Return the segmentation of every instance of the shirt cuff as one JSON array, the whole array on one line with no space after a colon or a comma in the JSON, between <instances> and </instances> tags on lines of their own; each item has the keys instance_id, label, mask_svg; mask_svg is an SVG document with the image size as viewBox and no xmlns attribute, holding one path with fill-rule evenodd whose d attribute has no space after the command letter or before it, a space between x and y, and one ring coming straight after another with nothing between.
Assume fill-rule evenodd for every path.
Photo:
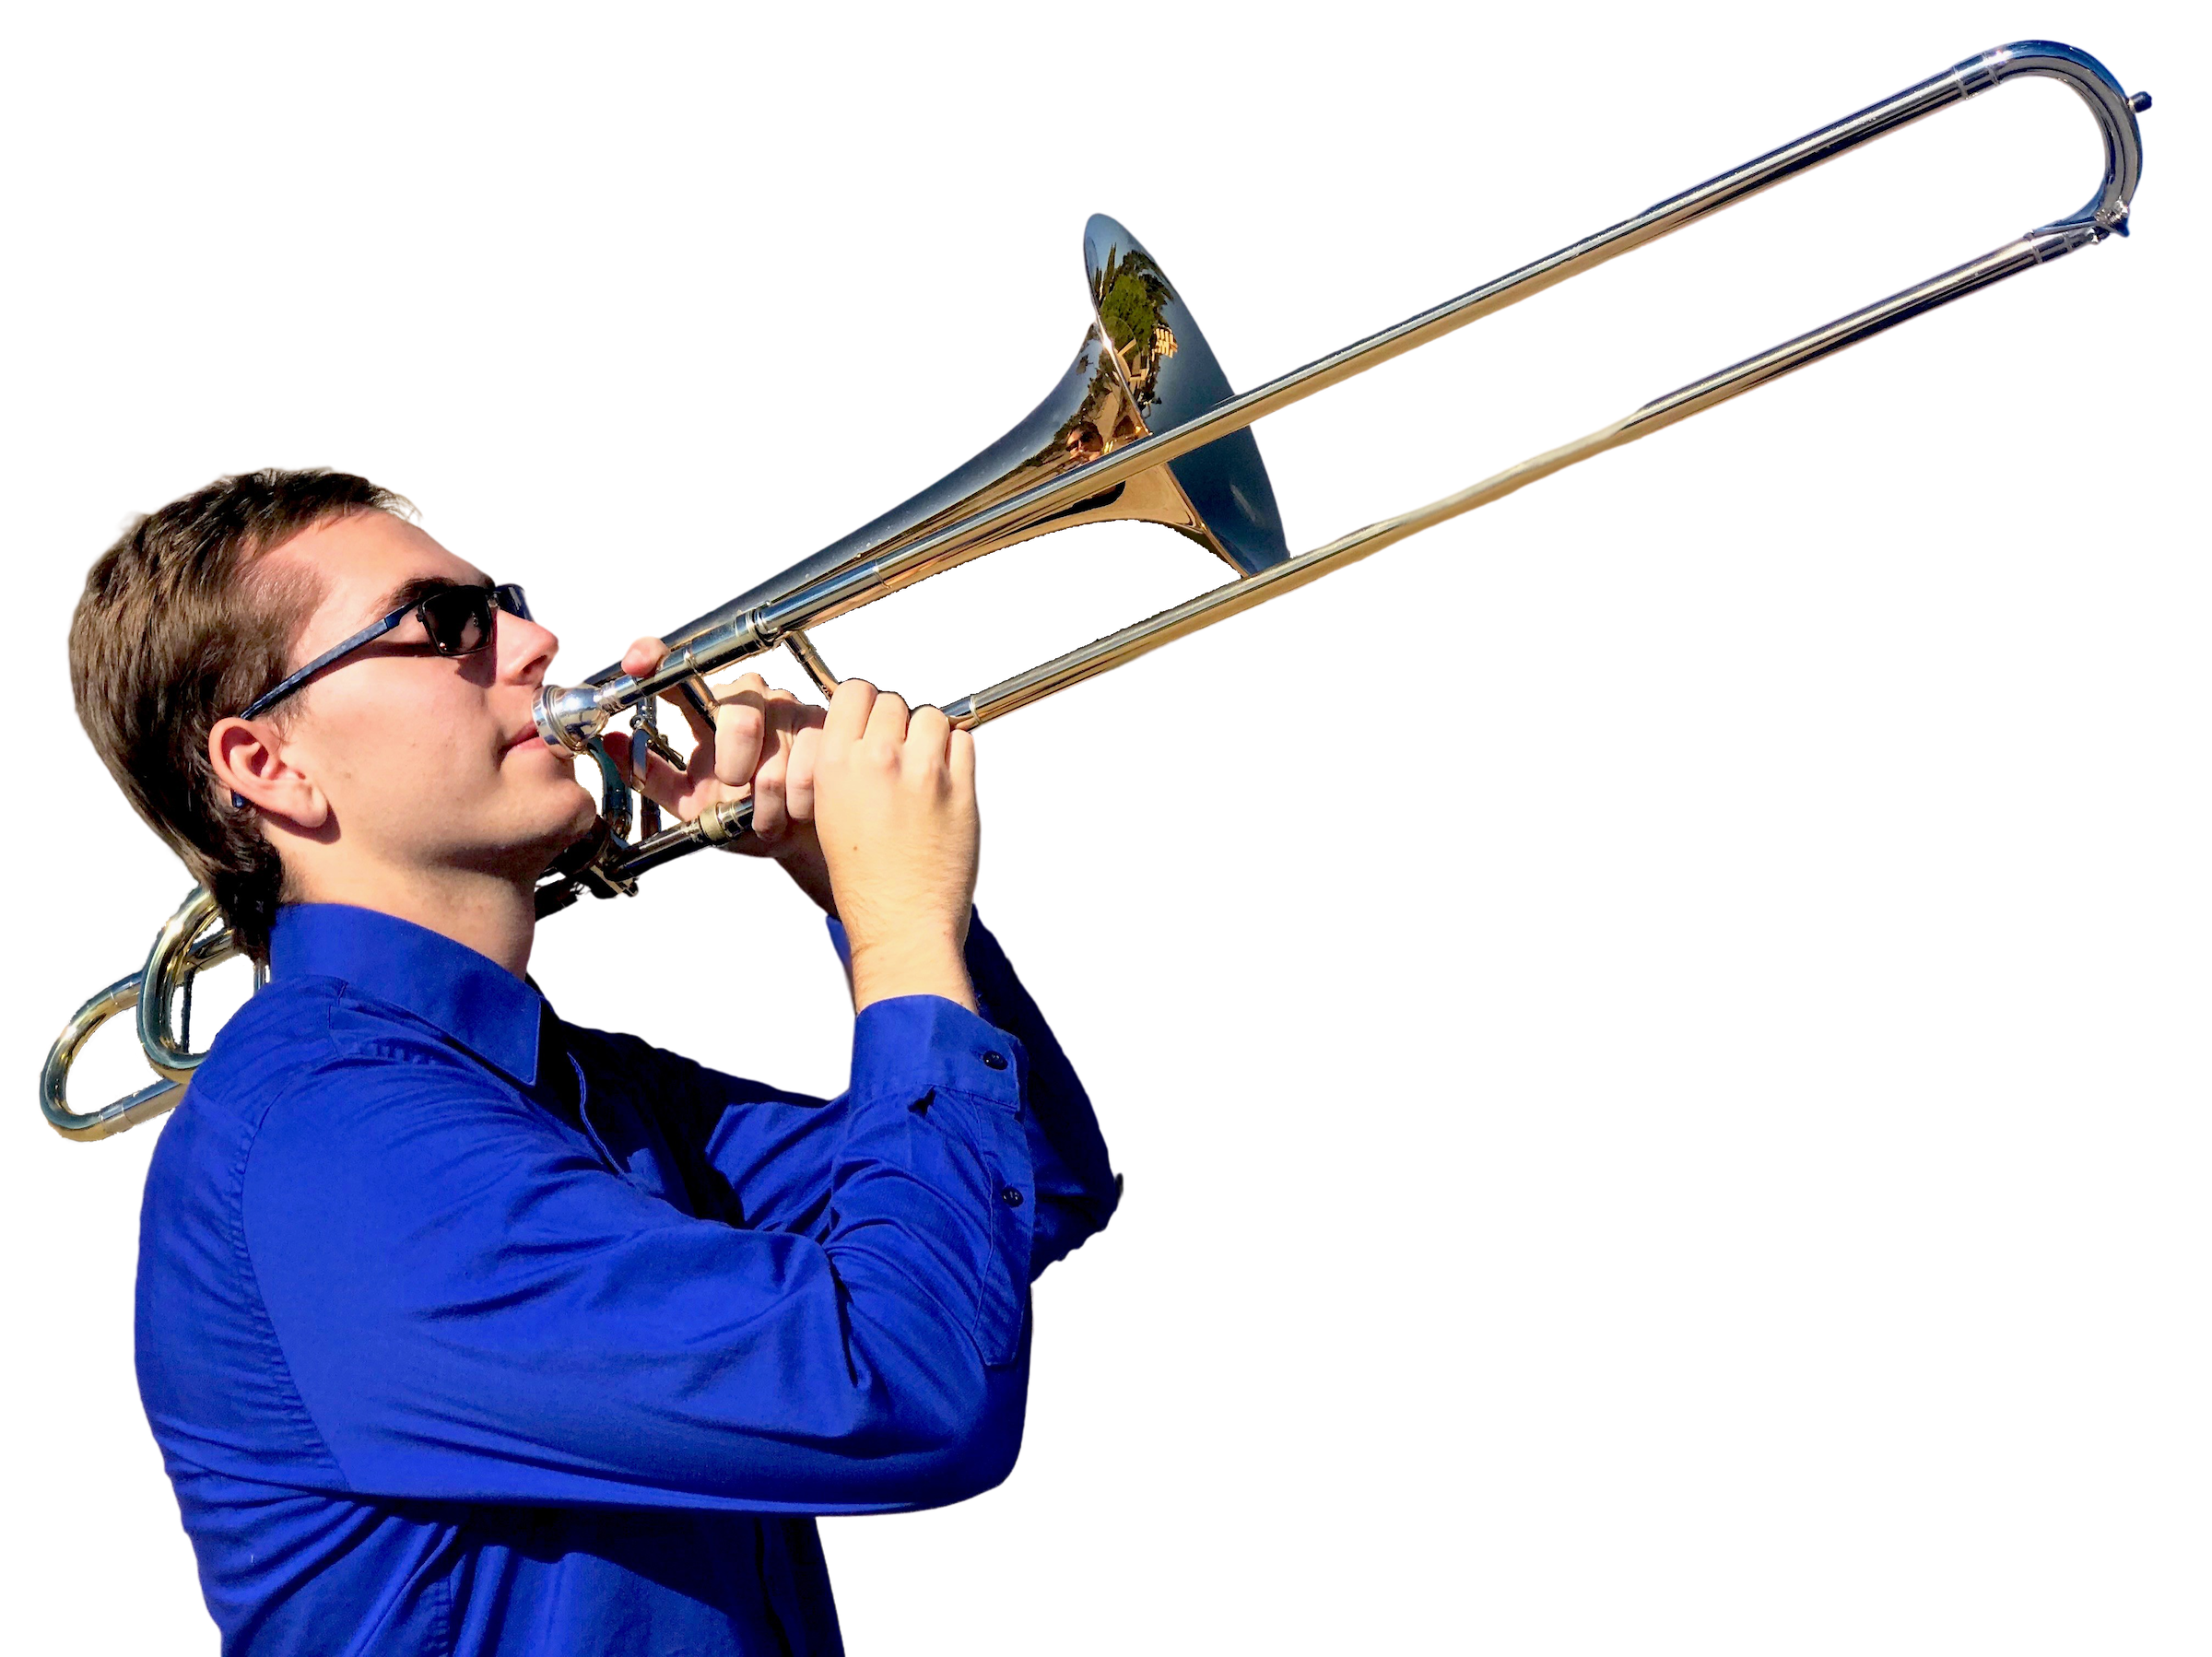
<instances>
[{"instance_id":1,"label":"shirt cuff","mask_svg":"<svg viewBox=\"0 0 2212 1657\"><path fill-rule=\"evenodd\" d=\"M1028 1073L1028 1056L1018 1040L952 1001L934 995L910 995L873 1003L855 1018L850 1098L855 1105L889 1097L908 1101L934 1089L950 1090L1018 1114Z\"/></svg>"}]
</instances>

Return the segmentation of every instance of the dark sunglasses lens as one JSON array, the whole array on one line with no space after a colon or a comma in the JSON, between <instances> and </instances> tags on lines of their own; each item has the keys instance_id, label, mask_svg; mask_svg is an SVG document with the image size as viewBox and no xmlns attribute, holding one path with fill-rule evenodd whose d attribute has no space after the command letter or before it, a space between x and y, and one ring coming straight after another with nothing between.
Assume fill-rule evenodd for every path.
<instances>
[{"instance_id":1,"label":"dark sunglasses lens","mask_svg":"<svg viewBox=\"0 0 2212 1657\"><path fill-rule=\"evenodd\" d=\"M444 590L425 599L419 609L431 644L441 654L451 656L465 655L482 650L491 641L493 626L492 593L488 588L458 587Z\"/></svg>"},{"instance_id":2,"label":"dark sunglasses lens","mask_svg":"<svg viewBox=\"0 0 2212 1657\"><path fill-rule=\"evenodd\" d=\"M532 618L523 588L518 584L507 583L494 588L494 598L499 609L525 621Z\"/></svg>"}]
</instances>

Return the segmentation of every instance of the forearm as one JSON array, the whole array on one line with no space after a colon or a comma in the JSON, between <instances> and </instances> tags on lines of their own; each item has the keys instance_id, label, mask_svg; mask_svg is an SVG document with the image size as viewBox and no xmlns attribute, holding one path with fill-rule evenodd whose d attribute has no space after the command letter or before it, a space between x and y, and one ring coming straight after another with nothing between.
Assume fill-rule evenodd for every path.
<instances>
[{"instance_id":1,"label":"forearm","mask_svg":"<svg viewBox=\"0 0 2212 1657\"><path fill-rule=\"evenodd\" d=\"M937 996L973 1013L980 1013L979 1001L964 958L960 938L939 932L904 934L875 944L863 944L853 948L848 967L855 1015L880 1002L909 996Z\"/></svg>"},{"instance_id":2,"label":"forearm","mask_svg":"<svg viewBox=\"0 0 2212 1657\"><path fill-rule=\"evenodd\" d=\"M855 1510L956 1500L1004 1477L1020 1437L1031 1225L1036 1209L1017 1067L987 1062L1006 1039L941 999L883 1004L856 1022L853 1087L820 1144L825 1213L801 1233L689 1216L598 1163L552 1119L512 1107L456 1111L453 1094L404 1074L359 1112L276 1111L262 1131L245 1201L264 1298L295 1362L293 1379L350 1487L359 1494L438 1498ZM309 1158L352 1176L312 1182L288 1174ZM602 1106L617 1107L623 1090L603 1077Z\"/></svg>"}]
</instances>

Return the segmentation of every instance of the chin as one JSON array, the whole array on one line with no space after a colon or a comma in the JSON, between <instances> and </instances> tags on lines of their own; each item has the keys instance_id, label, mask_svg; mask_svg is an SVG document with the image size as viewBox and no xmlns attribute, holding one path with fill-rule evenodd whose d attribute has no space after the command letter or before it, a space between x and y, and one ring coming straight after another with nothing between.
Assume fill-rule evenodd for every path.
<instances>
[{"instance_id":1,"label":"chin","mask_svg":"<svg viewBox=\"0 0 2212 1657\"><path fill-rule=\"evenodd\" d=\"M528 823L518 825L514 833L502 837L502 861L516 870L525 869L534 880L561 854L590 832L598 819L598 801L572 780L558 790L547 790L547 797L530 812Z\"/></svg>"},{"instance_id":2,"label":"chin","mask_svg":"<svg viewBox=\"0 0 2212 1657\"><path fill-rule=\"evenodd\" d=\"M557 814L549 813L550 826L549 839L553 841L553 852L557 855L590 832L599 817L599 802L579 784L572 783L560 803L565 809Z\"/></svg>"}]
</instances>

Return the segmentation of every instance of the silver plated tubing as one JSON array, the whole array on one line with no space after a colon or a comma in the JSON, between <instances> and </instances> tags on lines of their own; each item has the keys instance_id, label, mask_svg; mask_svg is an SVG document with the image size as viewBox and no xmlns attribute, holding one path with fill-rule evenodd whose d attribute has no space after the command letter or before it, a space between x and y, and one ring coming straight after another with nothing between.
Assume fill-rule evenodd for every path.
<instances>
[{"instance_id":1,"label":"silver plated tubing","mask_svg":"<svg viewBox=\"0 0 2212 1657\"><path fill-rule=\"evenodd\" d=\"M701 849L732 846L749 830L750 801L730 802L629 845L629 793L599 740L613 715L667 694L712 718L704 676L784 642L821 689L835 683L804 629L906 583L1045 529L1120 515L1170 523L1220 551L1241 578L949 704L944 710L960 726L982 724L1580 462L1674 424L1937 307L2126 229L2142 164L2137 113L2151 107L2147 94L2128 95L2094 58L2067 46L2032 40L1998 47L1659 204L1622 222L1248 392L1197 409L1162 405L1162 426L1106 438L1050 401L1017 433L1026 443L1040 415L1051 443L994 479L963 468L942 512L935 489L907 504L922 515L873 540L884 519L668 637L674 648L653 674L633 677L610 667L582 687L541 688L534 711L544 741L600 761L603 807L597 830L539 886L539 913L554 913L583 893L629 892L641 873ZM1191 521L1161 506L1116 499L1162 466L1237 433L1268 415L1970 97L2026 76L2056 78L2075 90L2099 125L2105 158L2100 186L2082 207L1971 262L1649 402L1626 417L1453 493L1292 557L1275 540L1255 553L1248 536L1238 557L1204 515ZM47 1120L69 1137L101 1137L174 1105L198 1060L168 1024L171 1002L198 971L232 953L228 933L209 930L213 904L198 892L164 928L141 973L111 985L82 1005L52 1049L41 1082ZM1195 329L1182 311L1145 311L1147 325L1109 335L1100 270L1149 282L1159 269L1119 225L1095 218L1086 238L1100 329L1085 347L1118 354L1079 384L1075 414L1097 413L1100 386L1136 394L1132 361L1149 361L1148 374L1199 357ZM71 1112L65 1099L68 1068L84 1042L106 1020L134 1008L146 1055L163 1079L97 1113ZM1101 266L1090 243L1108 230L1128 243ZM1254 447L1234 476L1265 482ZM1181 305L1159 276L1160 304Z\"/></svg>"},{"instance_id":2,"label":"silver plated tubing","mask_svg":"<svg viewBox=\"0 0 2212 1657\"><path fill-rule=\"evenodd\" d=\"M877 559L1038 484L1066 475L1130 441L1175 426L1232 395L1233 389L1182 292L1125 225L1095 214L1084 228L1083 247L1090 324L1072 362L1039 404L998 439L925 488L849 534L663 636L670 652L688 647L744 616L867 560ZM1216 443L997 537L959 541L944 559L907 568L900 585L923 579L1036 535L1108 520L1147 522L1182 534L1243 574L1290 556L1256 441L1248 435ZM856 603L875 602L895 587L861 588ZM593 684L605 684L620 671L612 666L590 676Z\"/></svg>"},{"instance_id":3,"label":"silver plated tubing","mask_svg":"<svg viewBox=\"0 0 2212 1657\"><path fill-rule=\"evenodd\" d=\"M838 679L806 633L794 628L786 633L781 642L819 692L826 698L834 694L838 685Z\"/></svg>"},{"instance_id":4,"label":"silver plated tubing","mask_svg":"<svg viewBox=\"0 0 2212 1657\"><path fill-rule=\"evenodd\" d=\"M168 1020L172 999L198 972L232 958L239 952L231 933L218 925L214 899L197 887L162 927L141 970L105 988L80 1006L52 1047L41 1075L41 1106L49 1123L66 1137L89 1140L109 1136L165 1112L180 1102L193 1074L205 1055L188 1052ZM134 1010L141 1051L160 1079L97 1111L80 1113L70 1110L65 1093L69 1071L83 1046L107 1020Z\"/></svg>"},{"instance_id":5,"label":"silver plated tubing","mask_svg":"<svg viewBox=\"0 0 2212 1657\"><path fill-rule=\"evenodd\" d=\"M130 1010L136 1003L143 975L136 972L110 985L88 1000L71 1018L50 1051L41 1075L41 1107L47 1122L66 1139L93 1140L110 1136L167 1111L182 1099L185 1086L163 1077L96 1111L79 1113L70 1110L65 1093L69 1070L88 1039L109 1019Z\"/></svg>"},{"instance_id":6,"label":"silver plated tubing","mask_svg":"<svg viewBox=\"0 0 2212 1657\"><path fill-rule=\"evenodd\" d=\"M2127 232L2145 164L2139 113L2151 106L2148 93L2128 94L2101 61L2058 40L2015 40L1976 55L1645 208L1642 213L1216 405L1168 432L1123 446L1073 477L1048 483L776 602L756 615L762 638L801 628L967 542L999 535L1204 445L1682 230L2018 79L2056 79L2089 110L2104 156L2100 178L2080 207L1924 280L1665 393L1618 417L1428 502L1401 511L948 705L944 711L967 729L990 723L1290 593L1553 476L1676 426L1949 305ZM687 851L669 834L652 858L654 868L720 841L693 827Z\"/></svg>"},{"instance_id":7,"label":"silver plated tubing","mask_svg":"<svg viewBox=\"0 0 2212 1657\"><path fill-rule=\"evenodd\" d=\"M1022 493L885 556L846 569L688 645L691 671L711 672L767 648L783 634L841 609L971 540L992 538L1062 511L1368 370L1675 231L1940 110L2024 75L2059 79L2075 90L2098 122L2105 153L2100 186L2082 210L2043 228L2058 240L2037 244L2032 264L2124 229L2141 169L2140 137L2132 100L2104 67L2087 53L2052 41L2021 41L1994 49L1666 200L1628 219L1240 395L1165 432L1136 440L1060 478ZM596 693L609 714L650 690L618 679Z\"/></svg>"},{"instance_id":8,"label":"silver plated tubing","mask_svg":"<svg viewBox=\"0 0 2212 1657\"><path fill-rule=\"evenodd\" d=\"M138 1038L149 1065L169 1080L187 1083L204 1055L190 1053L170 1022L174 998L198 972L233 958L239 950L228 928L221 928L214 899L204 887L195 887L158 934L142 975L142 990L135 1005Z\"/></svg>"}]
</instances>

